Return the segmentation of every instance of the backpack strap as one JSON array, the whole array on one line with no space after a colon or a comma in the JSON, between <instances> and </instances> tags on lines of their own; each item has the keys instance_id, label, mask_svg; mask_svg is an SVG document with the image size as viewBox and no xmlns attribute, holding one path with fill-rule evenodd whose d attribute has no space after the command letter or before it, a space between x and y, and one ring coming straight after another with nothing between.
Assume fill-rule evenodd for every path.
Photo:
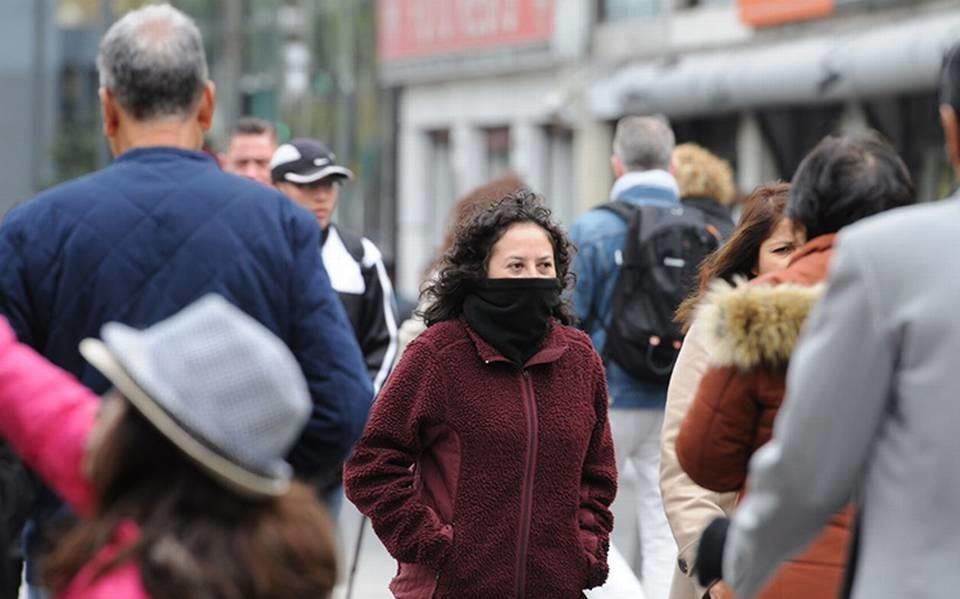
<instances>
[{"instance_id":1,"label":"backpack strap","mask_svg":"<svg viewBox=\"0 0 960 599\"><path fill-rule=\"evenodd\" d=\"M634 205L622 200L612 200L598 206L595 209L611 212L615 214L629 225L634 214L638 212L639 208Z\"/></svg>"}]
</instances>

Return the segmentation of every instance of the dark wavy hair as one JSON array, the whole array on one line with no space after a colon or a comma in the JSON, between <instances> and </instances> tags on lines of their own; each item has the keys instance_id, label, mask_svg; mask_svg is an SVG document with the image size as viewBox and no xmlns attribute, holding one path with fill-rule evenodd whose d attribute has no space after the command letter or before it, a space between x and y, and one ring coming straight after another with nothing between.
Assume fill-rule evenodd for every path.
<instances>
[{"instance_id":1,"label":"dark wavy hair","mask_svg":"<svg viewBox=\"0 0 960 599\"><path fill-rule=\"evenodd\" d=\"M477 213L457 228L452 247L445 253L439 264L437 276L424 287L421 293L421 304L428 305L420 313L428 326L456 318L461 314L464 299L477 282L488 278L487 269L492 247L510 226L519 223L535 223L547 233L553 245L556 274L563 290L563 299L554 311L554 317L563 324L570 325L576 321L569 299L569 292L574 286L574 276L570 269L574 249L566 234L554 220L542 197L526 187L507 195L485 210Z\"/></svg>"}]
</instances>

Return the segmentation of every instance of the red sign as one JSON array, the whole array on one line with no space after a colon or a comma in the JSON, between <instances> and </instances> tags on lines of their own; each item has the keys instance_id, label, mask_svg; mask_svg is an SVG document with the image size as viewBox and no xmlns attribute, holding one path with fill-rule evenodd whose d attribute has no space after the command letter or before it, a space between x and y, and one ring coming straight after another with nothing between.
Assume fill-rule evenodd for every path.
<instances>
[{"instance_id":1,"label":"red sign","mask_svg":"<svg viewBox=\"0 0 960 599\"><path fill-rule=\"evenodd\" d=\"M515 45L522 45L550 41L554 28L554 12L556 0L378 0L379 56L382 61L392 61L450 54Z\"/></svg>"},{"instance_id":2,"label":"red sign","mask_svg":"<svg viewBox=\"0 0 960 599\"><path fill-rule=\"evenodd\" d=\"M745 23L757 27L777 25L792 22L812 19L830 15L835 11L835 0L739 0L740 19Z\"/></svg>"}]
</instances>

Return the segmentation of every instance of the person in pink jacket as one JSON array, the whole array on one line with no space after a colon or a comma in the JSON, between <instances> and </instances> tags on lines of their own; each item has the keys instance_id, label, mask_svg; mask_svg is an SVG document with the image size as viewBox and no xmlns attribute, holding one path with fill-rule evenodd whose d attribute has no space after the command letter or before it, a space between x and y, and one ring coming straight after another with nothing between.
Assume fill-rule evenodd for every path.
<instances>
[{"instance_id":1,"label":"person in pink jacket","mask_svg":"<svg viewBox=\"0 0 960 599\"><path fill-rule=\"evenodd\" d=\"M284 458L309 417L310 399L299 365L286 347L264 327L218 296L208 295L168 319L140 332L115 322L102 327L103 342L87 338L81 345L82 355L115 386L103 399L18 341L6 321L0 318L0 434L43 479L82 517L43 565L44 583L63 599L328 598L336 577L335 548L332 524L308 487L291 481L291 468Z\"/></svg>"}]
</instances>

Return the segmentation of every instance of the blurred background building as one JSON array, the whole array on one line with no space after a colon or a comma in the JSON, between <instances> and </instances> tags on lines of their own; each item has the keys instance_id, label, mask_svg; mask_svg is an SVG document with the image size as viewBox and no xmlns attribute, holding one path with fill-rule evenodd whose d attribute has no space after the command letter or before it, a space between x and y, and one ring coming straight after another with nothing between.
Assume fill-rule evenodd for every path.
<instances>
[{"instance_id":1,"label":"blurred background building","mask_svg":"<svg viewBox=\"0 0 960 599\"><path fill-rule=\"evenodd\" d=\"M252 114L277 122L281 137L309 134L329 141L340 158L358 173L358 180L345 187L338 218L346 227L366 233L396 265L399 290L413 296L445 228L448 209L459 195L499 173L515 171L545 195L565 223L606 198L612 176L608 161L614 123L623 115L658 112L669 116L680 141L697 141L733 163L743 193L762 181L789 179L803 154L826 133L874 127L894 141L916 178L923 200L943 195L950 178L942 152L935 85L944 49L960 38L960 4L955 0L172 0L194 17L203 30L219 105L210 145L221 150L229 127L239 115ZM111 159L100 134L95 57L99 37L116 17L146 0L15 0L5 3L0 28L0 178L0 212L55 183L101 167Z\"/></svg>"},{"instance_id":2,"label":"blurred background building","mask_svg":"<svg viewBox=\"0 0 960 599\"><path fill-rule=\"evenodd\" d=\"M375 0L173 0L169 3L192 15L203 32L212 77L217 86L217 112L209 142L212 150L223 150L229 129L239 115L255 115L277 123L282 140L292 135L311 135L330 141L338 155L358 173L358 180L344 189L339 219L392 248L393 221L382 219L380 211L363 208L380 205L383 137L391 128L385 124L377 75ZM4 3L0 23L0 119L4 134L0 138L0 214L48 186L104 166L111 159L101 135L95 58L100 37L117 17L129 10L152 2L148 0L14 0Z\"/></svg>"},{"instance_id":3,"label":"blurred background building","mask_svg":"<svg viewBox=\"0 0 960 599\"><path fill-rule=\"evenodd\" d=\"M943 195L951 179L943 153L935 87L944 50L960 39L960 5L955 1L887 0L379 0L381 82L397 98L397 175L399 289L411 294L442 233L448 208L458 195L497 173L512 169L544 193L564 222L606 198L612 178L608 162L615 120L627 114L663 113L669 117L680 141L696 141L733 163L743 193L764 180L789 179L803 155L825 134L876 127L895 143L917 179L923 200Z\"/></svg>"}]
</instances>

